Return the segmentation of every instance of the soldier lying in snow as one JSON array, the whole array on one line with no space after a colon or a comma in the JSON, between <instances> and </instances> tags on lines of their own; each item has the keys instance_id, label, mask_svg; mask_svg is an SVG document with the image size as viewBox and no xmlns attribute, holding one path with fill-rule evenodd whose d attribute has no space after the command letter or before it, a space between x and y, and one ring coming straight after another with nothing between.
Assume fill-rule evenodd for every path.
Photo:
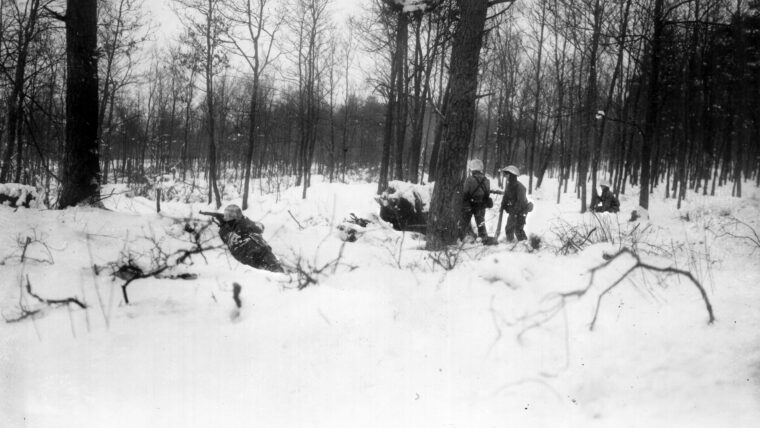
<instances>
[{"instance_id":1,"label":"soldier lying in snow","mask_svg":"<svg viewBox=\"0 0 760 428\"><path fill-rule=\"evenodd\" d=\"M264 269L274 272L285 272L279 261L273 254L270 247L262 237L264 227L261 223L255 222L242 215L242 210L236 205L230 205L225 208L224 214L201 212L202 214L213 215L219 222L220 228L219 233L222 240L228 247L233 257L241 263L259 269Z\"/></svg>"}]
</instances>

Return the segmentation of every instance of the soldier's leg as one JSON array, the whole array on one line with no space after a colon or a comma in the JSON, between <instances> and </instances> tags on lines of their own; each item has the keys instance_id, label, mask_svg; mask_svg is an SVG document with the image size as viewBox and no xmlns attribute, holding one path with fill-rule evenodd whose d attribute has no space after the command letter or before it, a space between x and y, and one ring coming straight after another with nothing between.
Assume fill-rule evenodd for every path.
<instances>
[{"instance_id":1,"label":"soldier's leg","mask_svg":"<svg viewBox=\"0 0 760 428\"><path fill-rule=\"evenodd\" d=\"M258 269L262 269L274 272L285 272L280 262L268 246L262 246L257 248L249 254L250 263L246 263Z\"/></svg>"},{"instance_id":2,"label":"soldier's leg","mask_svg":"<svg viewBox=\"0 0 760 428\"><path fill-rule=\"evenodd\" d=\"M262 262L262 268L268 270L272 272L280 272L280 273L284 272L284 268L282 266L280 262L274 254L269 252L265 256Z\"/></svg>"},{"instance_id":3,"label":"soldier's leg","mask_svg":"<svg viewBox=\"0 0 760 428\"><path fill-rule=\"evenodd\" d=\"M459 233L459 239L464 240L468 235L472 235L471 220L473 213L469 208L464 208L463 210Z\"/></svg>"},{"instance_id":4,"label":"soldier's leg","mask_svg":"<svg viewBox=\"0 0 760 428\"><path fill-rule=\"evenodd\" d=\"M487 231L485 224L485 208L481 208L476 210L474 214L477 226L478 236L482 239L488 238Z\"/></svg>"},{"instance_id":5,"label":"soldier's leg","mask_svg":"<svg viewBox=\"0 0 760 428\"><path fill-rule=\"evenodd\" d=\"M507 220L505 228L505 234L506 240L510 242L514 241L515 237L515 228L516 224L515 219L516 215L512 214L508 214Z\"/></svg>"},{"instance_id":6,"label":"soldier's leg","mask_svg":"<svg viewBox=\"0 0 760 428\"><path fill-rule=\"evenodd\" d=\"M516 224L516 229L515 231L517 238L518 241L522 241L528 239L524 230L524 227L526 223L526 216L524 215L517 215Z\"/></svg>"}]
</instances>

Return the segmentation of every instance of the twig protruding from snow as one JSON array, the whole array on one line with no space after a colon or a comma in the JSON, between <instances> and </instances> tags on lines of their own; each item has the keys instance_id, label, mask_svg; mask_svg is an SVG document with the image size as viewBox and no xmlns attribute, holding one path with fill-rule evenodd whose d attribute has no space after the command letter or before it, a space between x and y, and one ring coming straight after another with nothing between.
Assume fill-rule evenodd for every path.
<instances>
[{"instance_id":1,"label":"twig protruding from snow","mask_svg":"<svg viewBox=\"0 0 760 428\"><path fill-rule=\"evenodd\" d=\"M43 298L33 292L31 287L31 283L27 274L26 279L26 289L27 293L41 303L48 305L67 305L74 304L78 306L82 309L86 309L87 305L82 302L75 297L71 297L63 299L49 299Z\"/></svg>"},{"instance_id":2,"label":"twig protruding from snow","mask_svg":"<svg viewBox=\"0 0 760 428\"><path fill-rule=\"evenodd\" d=\"M296 218L293 213L289 210L288 211L288 212L291 217L296 223L299 228L299 230L304 230L304 228L301 224Z\"/></svg>"}]
</instances>

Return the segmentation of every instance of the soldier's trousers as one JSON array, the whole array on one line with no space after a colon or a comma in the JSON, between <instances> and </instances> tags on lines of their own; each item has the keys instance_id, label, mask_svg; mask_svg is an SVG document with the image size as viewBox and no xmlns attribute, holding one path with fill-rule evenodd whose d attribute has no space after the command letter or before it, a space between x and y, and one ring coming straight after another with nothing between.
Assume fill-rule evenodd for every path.
<instances>
[{"instance_id":1,"label":"soldier's trousers","mask_svg":"<svg viewBox=\"0 0 760 428\"><path fill-rule=\"evenodd\" d=\"M485 207L480 208L465 209L463 217L462 230L460 234L460 238L464 238L468 231L471 231L471 220L474 215L478 233L478 235L482 240L488 237L485 225Z\"/></svg>"},{"instance_id":2,"label":"soldier's trousers","mask_svg":"<svg viewBox=\"0 0 760 428\"><path fill-rule=\"evenodd\" d=\"M255 268L268 270L274 272L284 272L282 265L261 236L257 234L251 234L229 249L235 259L242 263Z\"/></svg>"},{"instance_id":3,"label":"soldier's trousers","mask_svg":"<svg viewBox=\"0 0 760 428\"><path fill-rule=\"evenodd\" d=\"M524 229L526 222L526 214L509 214L507 220L505 231L506 239L509 241L514 241L515 236L519 242L527 239Z\"/></svg>"}]
</instances>

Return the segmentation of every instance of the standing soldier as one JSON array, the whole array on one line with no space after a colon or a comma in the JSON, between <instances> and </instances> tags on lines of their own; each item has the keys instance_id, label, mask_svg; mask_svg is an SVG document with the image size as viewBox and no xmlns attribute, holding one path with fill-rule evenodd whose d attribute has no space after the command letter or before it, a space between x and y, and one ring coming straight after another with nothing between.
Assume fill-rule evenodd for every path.
<instances>
[{"instance_id":1,"label":"standing soldier","mask_svg":"<svg viewBox=\"0 0 760 428\"><path fill-rule=\"evenodd\" d=\"M484 243L488 238L487 231L485 225L485 209L493 206L493 202L490 198L490 181L485 176L483 172L484 167L482 161L478 159L474 159L469 162L468 167L472 173L467 178L464 184L463 199L463 222L460 237L463 239L470 228L470 221L474 215L477 227L478 235Z\"/></svg>"},{"instance_id":2,"label":"standing soldier","mask_svg":"<svg viewBox=\"0 0 760 428\"><path fill-rule=\"evenodd\" d=\"M507 211L508 217L505 229L506 241L513 242L516 236L519 242L528 239L524 230L526 222L526 217L532 208L527 199L525 186L516 179L519 175L519 170L515 165L511 165L500 170L507 175L507 182L500 208L500 210Z\"/></svg>"},{"instance_id":3,"label":"standing soldier","mask_svg":"<svg viewBox=\"0 0 760 428\"><path fill-rule=\"evenodd\" d=\"M591 210L595 212L606 212L615 213L619 212L620 205L619 201L609 189L609 183L605 181L601 181L600 184L602 191L600 196L592 198Z\"/></svg>"}]
</instances>

